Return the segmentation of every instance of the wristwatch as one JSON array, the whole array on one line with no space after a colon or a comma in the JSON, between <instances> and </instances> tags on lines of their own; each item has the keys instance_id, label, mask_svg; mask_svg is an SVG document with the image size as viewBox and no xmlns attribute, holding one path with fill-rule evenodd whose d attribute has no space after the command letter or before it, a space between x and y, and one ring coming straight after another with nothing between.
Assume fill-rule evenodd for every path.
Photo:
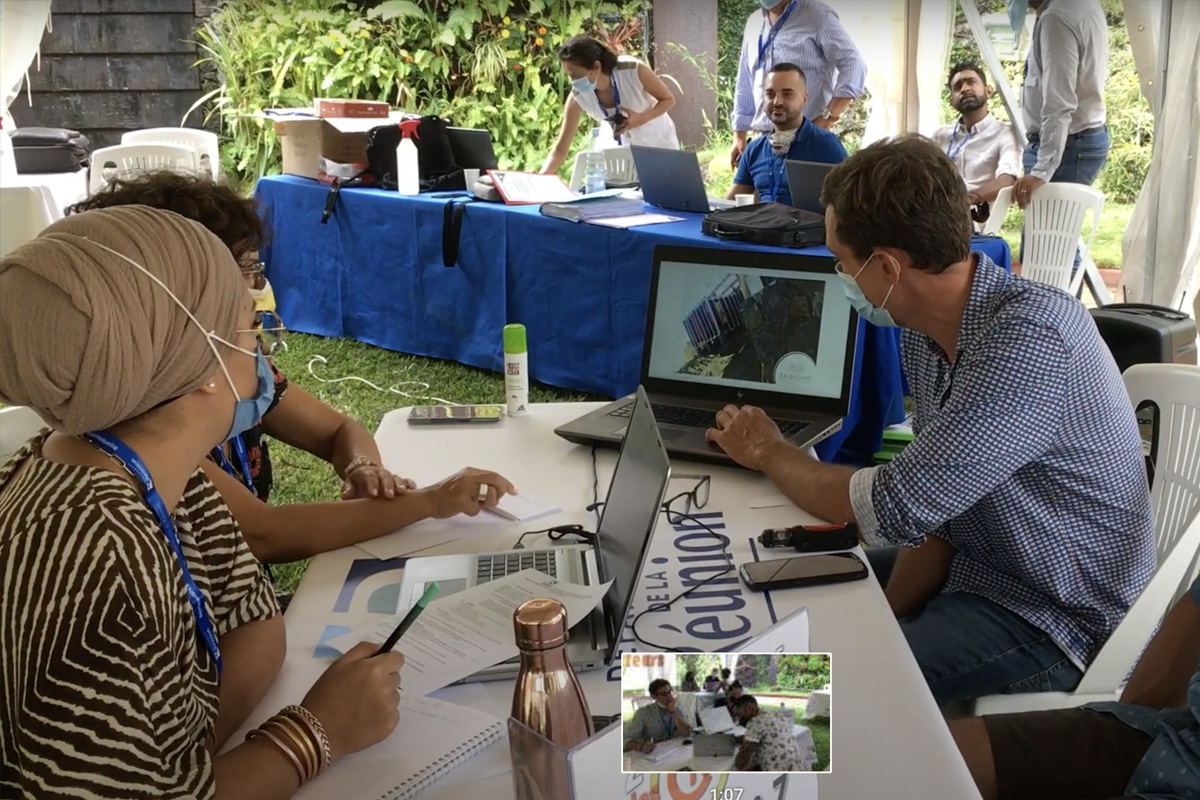
<instances>
[{"instance_id":1,"label":"wristwatch","mask_svg":"<svg viewBox=\"0 0 1200 800\"><path fill-rule=\"evenodd\" d=\"M836 123L840 117L836 115L832 112L830 108L826 107L821 113L818 118L830 120L832 123Z\"/></svg>"}]
</instances>

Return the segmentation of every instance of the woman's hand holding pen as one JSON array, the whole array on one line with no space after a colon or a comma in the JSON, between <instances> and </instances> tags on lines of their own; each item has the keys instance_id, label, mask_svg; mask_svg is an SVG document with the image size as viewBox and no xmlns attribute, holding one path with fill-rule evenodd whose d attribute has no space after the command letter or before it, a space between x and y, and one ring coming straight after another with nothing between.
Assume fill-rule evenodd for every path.
<instances>
[{"instance_id":1,"label":"woman's hand holding pen","mask_svg":"<svg viewBox=\"0 0 1200 800\"><path fill-rule=\"evenodd\" d=\"M332 664L311 688L301 704L321 722L329 741L333 759L362 750L387 738L399 723L400 671L404 663L404 656L396 651L376 655L379 645L363 641Z\"/></svg>"}]
</instances>

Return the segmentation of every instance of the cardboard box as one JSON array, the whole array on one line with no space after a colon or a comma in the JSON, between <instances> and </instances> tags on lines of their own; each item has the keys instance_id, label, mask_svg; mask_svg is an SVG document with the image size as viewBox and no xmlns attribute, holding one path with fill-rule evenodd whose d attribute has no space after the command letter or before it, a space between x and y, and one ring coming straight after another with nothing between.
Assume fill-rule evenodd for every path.
<instances>
[{"instance_id":1,"label":"cardboard box","mask_svg":"<svg viewBox=\"0 0 1200 800\"><path fill-rule=\"evenodd\" d=\"M391 120L398 123L403 117L402 112L390 112L388 118L318 118L312 109L277 109L258 115L271 119L276 133L280 138L284 174L320 179L320 158L343 164L366 162L367 131Z\"/></svg>"},{"instance_id":2,"label":"cardboard box","mask_svg":"<svg viewBox=\"0 0 1200 800\"><path fill-rule=\"evenodd\" d=\"M385 102L343 99L317 98L314 102L318 118L361 118L386 119L389 114L389 105Z\"/></svg>"}]
</instances>

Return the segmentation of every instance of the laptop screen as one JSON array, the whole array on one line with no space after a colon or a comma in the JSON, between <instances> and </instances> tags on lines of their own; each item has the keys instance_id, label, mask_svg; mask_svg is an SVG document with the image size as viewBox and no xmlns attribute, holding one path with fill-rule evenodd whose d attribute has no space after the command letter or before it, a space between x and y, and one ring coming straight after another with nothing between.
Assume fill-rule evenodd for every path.
<instances>
[{"instance_id":1,"label":"laptop screen","mask_svg":"<svg viewBox=\"0 0 1200 800\"><path fill-rule=\"evenodd\" d=\"M681 384L717 388L731 401L735 395L752 402L770 392L778 403L790 396L836 400L848 398L858 320L833 270L833 258L714 250L701 251L704 260L677 257L667 249L656 261L656 282L653 287L643 368L649 382L670 381L673 391L683 391Z\"/></svg>"},{"instance_id":2,"label":"laptop screen","mask_svg":"<svg viewBox=\"0 0 1200 800\"><path fill-rule=\"evenodd\" d=\"M598 526L599 540L598 549L602 579L614 581L604 600L615 630L609 632L609 645L605 660L607 666L617 650L641 567L664 497L670 472L670 463L645 392L639 388Z\"/></svg>"}]
</instances>

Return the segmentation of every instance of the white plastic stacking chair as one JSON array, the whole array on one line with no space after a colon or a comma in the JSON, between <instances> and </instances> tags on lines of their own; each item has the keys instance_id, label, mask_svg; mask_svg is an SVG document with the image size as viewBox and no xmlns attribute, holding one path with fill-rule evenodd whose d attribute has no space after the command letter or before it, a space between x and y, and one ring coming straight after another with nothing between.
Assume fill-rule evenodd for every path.
<instances>
[{"instance_id":1,"label":"white plastic stacking chair","mask_svg":"<svg viewBox=\"0 0 1200 800\"><path fill-rule=\"evenodd\" d=\"M188 146L196 152L198 168L200 172L208 172L215 181L220 178L219 140L216 134L205 130L181 127L160 127L127 132L122 135L121 144L139 144L150 143L173 144Z\"/></svg>"},{"instance_id":2,"label":"white plastic stacking chair","mask_svg":"<svg viewBox=\"0 0 1200 800\"><path fill-rule=\"evenodd\" d=\"M0 190L0 250L0 256L6 255L17 247L34 238L44 229L58 218L54 213L51 203L53 202L48 190L40 186L2 186Z\"/></svg>"},{"instance_id":3,"label":"white plastic stacking chair","mask_svg":"<svg viewBox=\"0 0 1200 800\"><path fill-rule=\"evenodd\" d=\"M1005 217L1011 204L1012 187L1004 187L999 192L994 202L990 206L988 220L980 228L979 233L983 235L999 235Z\"/></svg>"},{"instance_id":4,"label":"white plastic stacking chair","mask_svg":"<svg viewBox=\"0 0 1200 800\"><path fill-rule=\"evenodd\" d=\"M151 171L166 170L189 174L197 173L197 162L195 150L188 145L140 143L136 144L122 144L96 150L92 153L89 180L89 192L94 193L104 188L111 179L129 177Z\"/></svg>"},{"instance_id":5,"label":"white plastic stacking chair","mask_svg":"<svg viewBox=\"0 0 1200 800\"><path fill-rule=\"evenodd\" d=\"M1154 463L1151 502L1154 512L1158 566L1154 576L1086 670L1078 686L1072 692L1045 692L981 697L974 705L974 714L1008 713L1072 707L1095 701L1115 700L1120 686L1170 606L1192 581L1200 548L1200 366L1172 364L1143 364L1130 367L1124 374L1125 385L1135 408L1148 401L1158 408L1158 440Z\"/></svg>"},{"instance_id":6,"label":"white plastic stacking chair","mask_svg":"<svg viewBox=\"0 0 1200 800\"><path fill-rule=\"evenodd\" d=\"M605 157L606 180L611 183L631 183L637 181L637 174L630 149L627 145L603 149ZM579 191L584 186L585 176L585 163L586 151L580 151L576 157L569 186L573 191Z\"/></svg>"},{"instance_id":7,"label":"white plastic stacking chair","mask_svg":"<svg viewBox=\"0 0 1200 800\"><path fill-rule=\"evenodd\" d=\"M1077 293L1084 276L1082 265L1073 280L1071 274L1076 252L1079 246L1086 213L1092 211L1092 229L1081 251L1081 257L1088 253L1095 237L1104 202L1104 193L1085 185L1069 183L1048 183L1034 192L1025 210L1024 229L1024 253L1021 265L1021 277L1060 288L1072 294Z\"/></svg>"},{"instance_id":8,"label":"white plastic stacking chair","mask_svg":"<svg viewBox=\"0 0 1200 800\"><path fill-rule=\"evenodd\" d=\"M34 411L27 407L15 406L0 408L0 463L4 462L11 455L21 448L27 440L31 438L42 429L48 426Z\"/></svg>"}]
</instances>

